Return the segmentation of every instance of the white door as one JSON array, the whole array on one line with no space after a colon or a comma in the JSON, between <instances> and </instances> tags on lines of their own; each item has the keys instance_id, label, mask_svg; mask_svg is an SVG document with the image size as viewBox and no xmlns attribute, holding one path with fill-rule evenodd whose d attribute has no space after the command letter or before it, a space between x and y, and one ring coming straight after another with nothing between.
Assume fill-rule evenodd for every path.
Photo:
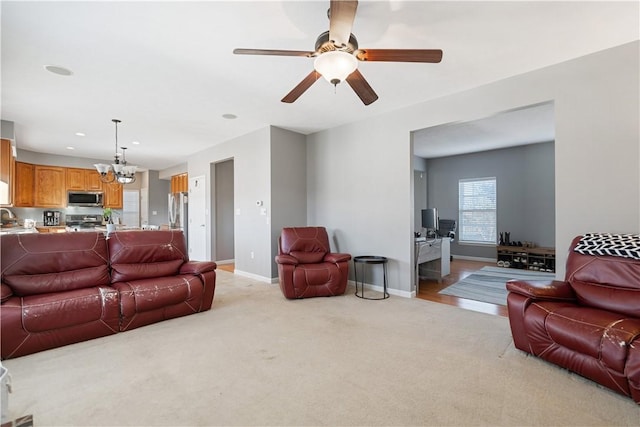
<instances>
[{"instance_id":1,"label":"white door","mask_svg":"<svg viewBox=\"0 0 640 427\"><path fill-rule=\"evenodd\" d=\"M189 224L188 231L189 253L189 258L193 260L200 260L198 261L208 260L206 253L207 233L206 221L207 215L205 197L206 193L205 188L205 176L199 176L197 177L189 178L189 193L188 206Z\"/></svg>"}]
</instances>

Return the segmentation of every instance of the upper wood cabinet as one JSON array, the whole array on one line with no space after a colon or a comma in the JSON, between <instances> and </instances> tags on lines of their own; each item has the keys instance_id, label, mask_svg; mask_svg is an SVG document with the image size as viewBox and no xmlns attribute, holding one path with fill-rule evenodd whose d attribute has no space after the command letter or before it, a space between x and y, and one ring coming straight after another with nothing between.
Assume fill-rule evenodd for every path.
<instances>
[{"instance_id":1,"label":"upper wood cabinet","mask_svg":"<svg viewBox=\"0 0 640 427\"><path fill-rule=\"evenodd\" d=\"M30 207L34 206L34 172L35 168L33 164L21 162L15 162L15 183L14 202L14 206L19 207Z\"/></svg>"},{"instance_id":2,"label":"upper wood cabinet","mask_svg":"<svg viewBox=\"0 0 640 427\"><path fill-rule=\"evenodd\" d=\"M15 159L13 156L13 151L11 141L7 139L1 139L0 152L0 205L11 205L14 200L14 189Z\"/></svg>"},{"instance_id":3,"label":"upper wood cabinet","mask_svg":"<svg viewBox=\"0 0 640 427\"><path fill-rule=\"evenodd\" d=\"M123 205L123 185L116 182L103 184L104 192L104 207L107 208L118 209L122 209Z\"/></svg>"},{"instance_id":4,"label":"upper wood cabinet","mask_svg":"<svg viewBox=\"0 0 640 427\"><path fill-rule=\"evenodd\" d=\"M85 169L73 168L66 168L66 190L79 190L81 191L86 189L85 178Z\"/></svg>"},{"instance_id":5,"label":"upper wood cabinet","mask_svg":"<svg viewBox=\"0 0 640 427\"><path fill-rule=\"evenodd\" d=\"M182 174L171 176L171 193L182 192L188 192L188 176L187 172Z\"/></svg>"},{"instance_id":6,"label":"upper wood cabinet","mask_svg":"<svg viewBox=\"0 0 640 427\"><path fill-rule=\"evenodd\" d=\"M103 184L97 171L92 169L58 167L43 165L36 165L20 162L15 162L15 174L14 206L21 207L64 208L67 204L67 191L104 191L104 206L119 209L123 208L123 186L117 183Z\"/></svg>"},{"instance_id":7,"label":"upper wood cabinet","mask_svg":"<svg viewBox=\"0 0 640 427\"><path fill-rule=\"evenodd\" d=\"M71 190L84 191L103 191L103 184L97 171L93 169L73 168L66 168L66 187L67 191Z\"/></svg>"},{"instance_id":8,"label":"upper wood cabinet","mask_svg":"<svg viewBox=\"0 0 640 427\"><path fill-rule=\"evenodd\" d=\"M95 169L85 169L85 183L87 191L103 191L103 184L101 180L100 175Z\"/></svg>"},{"instance_id":9,"label":"upper wood cabinet","mask_svg":"<svg viewBox=\"0 0 640 427\"><path fill-rule=\"evenodd\" d=\"M34 205L37 207L48 207L57 208L66 207L66 187L65 183L66 179L66 168L40 165L35 165L34 176L35 189L34 198Z\"/></svg>"}]
</instances>

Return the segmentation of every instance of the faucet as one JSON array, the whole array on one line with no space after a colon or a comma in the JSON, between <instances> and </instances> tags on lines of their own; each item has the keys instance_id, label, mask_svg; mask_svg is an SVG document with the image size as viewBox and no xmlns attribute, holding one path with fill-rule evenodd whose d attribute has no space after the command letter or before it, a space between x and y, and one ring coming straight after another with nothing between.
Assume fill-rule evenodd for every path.
<instances>
[{"instance_id":1,"label":"faucet","mask_svg":"<svg viewBox=\"0 0 640 427\"><path fill-rule=\"evenodd\" d=\"M15 219L16 217L12 211L6 208L0 208L0 217L4 217L3 213L5 212L8 214L8 218L11 219Z\"/></svg>"}]
</instances>

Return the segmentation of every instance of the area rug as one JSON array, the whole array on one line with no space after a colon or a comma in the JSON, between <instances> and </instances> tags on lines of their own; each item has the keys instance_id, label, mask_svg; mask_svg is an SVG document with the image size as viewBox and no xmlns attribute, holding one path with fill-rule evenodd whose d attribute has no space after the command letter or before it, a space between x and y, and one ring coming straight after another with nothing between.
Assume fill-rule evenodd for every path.
<instances>
[{"instance_id":1,"label":"area rug","mask_svg":"<svg viewBox=\"0 0 640 427\"><path fill-rule=\"evenodd\" d=\"M555 273L548 273L529 270L521 270L497 267L485 266L479 271L468 276L456 283L446 288L439 292L441 294L454 296L467 299L501 305L506 305L507 295L505 282L512 279L531 280L551 280L555 278Z\"/></svg>"}]
</instances>

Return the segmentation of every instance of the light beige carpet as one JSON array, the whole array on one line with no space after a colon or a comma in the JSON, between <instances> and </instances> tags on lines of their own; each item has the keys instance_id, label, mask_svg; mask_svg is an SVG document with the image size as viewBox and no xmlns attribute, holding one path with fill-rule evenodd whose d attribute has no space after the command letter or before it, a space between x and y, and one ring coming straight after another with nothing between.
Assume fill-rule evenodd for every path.
<instances>
[{"instance_id":1,"label":"light beige carpet","mask_svg":"<svg viewBox=\"0 0 640 427\"><path fill-rule=\"evenodd\" d=\"M284 299L276 285L269 285L219 271L213 310L111 336L5 361L13 379L13 392L8 400L12 417L33 413L35 425L344 425L640 425L640 406L581 377L513 349L507 319L416 299L393 297L379 302L355 298L352 287L345 296L291 301Z\"/></svg>"}]
</instances>

